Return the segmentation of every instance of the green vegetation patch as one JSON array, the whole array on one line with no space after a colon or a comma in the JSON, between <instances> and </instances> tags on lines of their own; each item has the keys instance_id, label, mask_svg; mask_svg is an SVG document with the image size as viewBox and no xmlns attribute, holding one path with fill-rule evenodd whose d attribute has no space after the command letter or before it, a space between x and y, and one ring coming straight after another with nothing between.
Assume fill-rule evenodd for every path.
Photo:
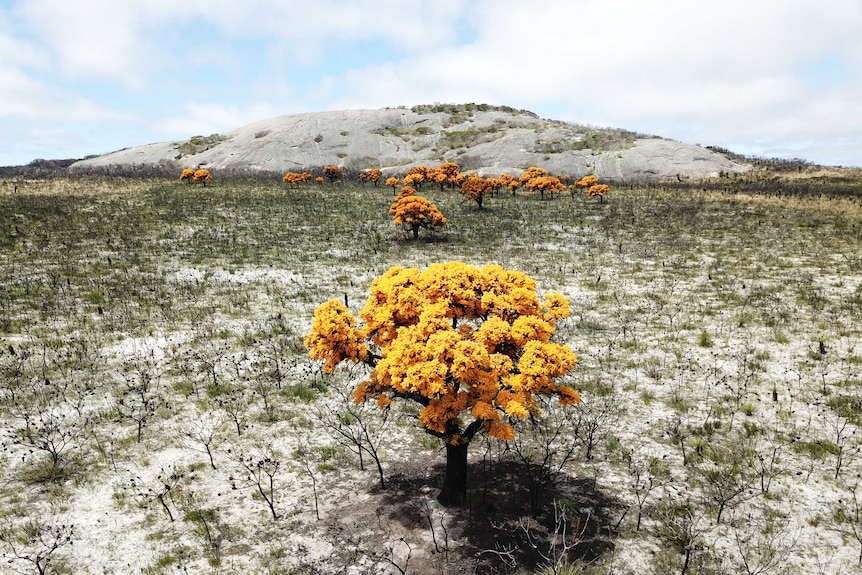
<instances>
[{"instance_id":1,"label":"green vegetation patch","mask_svg":"<svg viewBox=\"0 0 862 575\"><path fill-rule=\"evenodd\" d=\"M179 145L178 152L184 155L194 155L212 148L222 142L230 139L230 137L216 133L209 136L194 136L187 141ZM255 137L263 137L266 133L258 132L262 135Z\"/></svg>"}]
</instances>

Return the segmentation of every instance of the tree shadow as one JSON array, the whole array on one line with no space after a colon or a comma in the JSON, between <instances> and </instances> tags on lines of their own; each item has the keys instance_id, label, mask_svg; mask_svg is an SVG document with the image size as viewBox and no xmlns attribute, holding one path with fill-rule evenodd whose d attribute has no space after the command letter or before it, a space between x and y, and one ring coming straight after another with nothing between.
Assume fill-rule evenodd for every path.
<instances>
[{"instance_id":1,"label":"tree shadow","mask_svg":"<svg viewBox=\"0 0 862 575\"><path fill-rule=\"evenodd\" d=\"M534 569L548 562L549 556L570 561L595 561L613 550L616 531L613 519L625 505L611 494L596 489L595 480L564 475L542 495L543 505L535 517L531 516L530 495L528 477L538 471L538 467L507 461L492 463L477 461L469 465L469 502L460 508L444 508L435 499L440 487L438 482L445 470L445 465L439 464L432 466L424 477L399 474L389 477L387 489L378 491L381 497L381 515L408 530L420 529L426 532L437 529L433 536L442 552L455 553L462 560L471 561L476 568L475 573L506 573L518 569ZM559 530L560 507L565 508L566 550L561 543L553 545L555 529ZM441 528L441 520L445 521L446 529Z\"/></svg>"}]
</instances>

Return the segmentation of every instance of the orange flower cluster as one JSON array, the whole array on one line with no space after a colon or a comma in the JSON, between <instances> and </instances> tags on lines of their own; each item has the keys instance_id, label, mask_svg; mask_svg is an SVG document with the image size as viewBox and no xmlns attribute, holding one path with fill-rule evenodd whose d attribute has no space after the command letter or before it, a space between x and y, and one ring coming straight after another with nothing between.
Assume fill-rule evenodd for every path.
<instances>
[{"instance_id":1,"label":"orange flower cluster","mask_svg":"<svg viewBox=\"0 0 862 575\"><path fill-rule=\"evenodd\" d=\"M600 200L606 195L609 190L609 186L606 184L597 184L590 187L588 191L588 196L590 199L597 196L600 197Z\"/></svg>"},{"instance_id":2,"label":"orange flower cluster","mask_svg":"<svg viewBox=\"0 0 862 575\"><path fill-rule=\"evenodd\" d=\"M609 186L606 184L599 184L596 176L592 175L588 175L575 182L575 186L588 189L587 190L589 200L595 197L599 197L600 203L609 190Z\"/></svg>"},{"instance_id":3,"label":"orange flower cluster","mask_svg":"<svg viewBox=\"0 0 862 575\"><path fill-rule=\"evenodd\" d=\"M385 180L385 185L388 187L392 187L393 189L393 193L395 193L396 189L400 182L399 178L394 177L390 177Z\"/></svg>"},{"instance_id":4,"label":"orange flower cluster","mask_svg":"<svg viewBox=\"0 0 862 575\"><path fill-rule=\"evenodd\" d=\"M427 178L427 167L423 165L419 165L410 168L407 172L405 178L415 176L414 181L418 183L424 182Z\"/></svg>"},{"instance_id":5,"label":"orange flower cluster","mask_svg":"<svg viewBox=\"0 0 862 575\"><path fill-rule=\"evenodd\" d=\"M190 185L194 178L195 170L190 168L185 168L187 169L183 169L180 177L180 181L187 181Z\"/></svg>"},{"instance_id":6,"label":"orange flower cluster","mask_svg":"<svg viewBox=\"0 0 862 575\"><path fill-rule=\"evenodd\" d=\"M443 190L444 186L448 183L449 179L445 172L442 171L438 168L430 168L427 173L427 181L435 183L438 185L440 190Z\"/></svg>"},{"instance_id":7,"label":"orange flower cluster","mask_svg":"<svg viewBox=\"0 0 862 575\"><path fill-rule=\"evenodd\" d=\"M382 171L378 168L371 168L366 172L360 173L359 178L364 181L366 180L373 182L376 187L382 175Z\"/></svg>"},{"instance_id":8,"label":"orange flower cluster","mask_svg":"<svg viewBox=\"0 0 862 575\"><path fill-rule=\"evenodd\" d=\"M206 181L211 179L211 175L209 171L205 169L199 169L194 172L193 177L193 181L202 183L205 187Z\"/></svg>"},{"instance_id":9,"label":"orange flower cluster","mask_svg":"<svg viewBox=\"0 0 862 575\"><path fill-rule=\"evenodd\" d=\"M522 186L526 186L530 180L540 177L547 176L548 173L546 169L534 166L531 166L524 171L521 175L519 179L519 184Z\"/></svg>"},{"instance_id":10,"label":"orange flower cluster","mask_svg":"<svg viewBox=\"0 0 862 575\"><path fill-rule=\"evenodd\" d=\"M457 163L453 162L444 162L437 167L437 171L438 170L446 175L450 179L454 178L460 173L460 169Z\"/></svg>"},{"instance_id":11,"label":"orange flower cluster","mask_svg":"<svg viewBox=\"0 0 862 575\"><path fill-rule=\"evenodd\" d=\"M395 226L402 226L408 231L412 233L414 238L418 238L419 229L424 228L428 229L444 225L447 221L437 207L424 197L417 195L414 188L405 186L398 195L395 201L390 207L389 212L393 217Z\"/></svg>"},{"instance_id":12,"label":"orange flower cluster","mask_svg":"<svg viewBox=\"0 0 862 575\"><path fill-rule=\"evenodd\" d=\"M430 168L426 170L426 181L437 183L441 191L446 186L455 187L461 185L466 178L466 174L460 174L459 167L455 162L445 162L434 168Z\"/></svg>"},{"instance_id":13,"label":"orange flower cluster","mask_svg":"<svg viewBox=\"0 0 862 575\"><path fill-rule=\"evenodd\" d=\"M346 360L355 361L366 361L369 351L367 346L363 343L361 333L355 327L356 321L343 304L336 300L330 300L315 309L314 320L315 329L304 338L304 344L309 351L311 356L325 361L324 370L331 373L339 363Z\"/></svg>"},{"instance_id":14,"label":"orange flower cluster","mask_svg":"<svg viewBox=\"0 0 862 575\"><path fill-rule=\"evenodd\" d=\"M559 179L559 178L551 176L540 176L529 179L526 183L525 186L532 191L539 191L542 198L544 198L545 192L551 193L556 192L561 192L566 190L566 188Z\"/></svg>"},{"instance_id":15,"label":"orange flower cluster","mask_svg":"<svg viewBox=\"0 0 862 575\"><path fill-rule=\"evenodd\" d=\"M531 191L538 191L543 199L546 192L550 194L566 190L566 186L561 182L560 177L554 176L549 176L546 169L534 166L531 166L523 172L518 180L516 180L510 176L506 177L507 186L514 194L516 187L525 187Z\"/></svg>"},{"instance_id":16,"label":"orange flower cluster","mask_svg":"<svg viewBox=\"0 0 862 575\"><path fill-rule=\"evenodd\" d=\"M492 183L487 179L477 176L468 176L461 186L460 192L464 197L464 201L475 201L481 209L483 203L484 197L491 194L493 191Z\"/></svg>"},{"instance_id":17,"label":"orange flower cluster","mask_svg":"<svg viewBox=\"0 0 862 575\"><path fill-rule=\"evenodd\" d=\"M287 172L283 178L283 182L290 184L288 185L298 186L299 184L307 182L308 180L312 178L311 174L307 172L300 173L292 172Z\"/></svg>"},{"instance_id":18,"label":"orange flower cluster","mask_svg":"<svg viewBox=\"0 0 862 575\"><path fill-rule=\"evenodd\" d=\"M507 188L513 191L517 187L520 185L518 180L509 174L503 173L496 177L489 177L487 180L491 186L494 192L504 188Z\"/></svg>"},{"instance_id":19,"label":"orange flower cluster","mask_svg":"<svg viewBox=\"0 0 862 575\"><path fill-rule=\"evenodd\" d=\"M403 182L403 186L418 187L425 181L425 177L423 174L415 173L405 175Z\"/></svg>"},{"instance_id":20,"label":"orange flower cluster","mask_svg":"<svg viewBox=\"0 0 862 575\"><path fill-rule=\"evenodd\" d=\"M598 183L598 178L594 175L587 175L582 178L575 183L576 187L588 188Z\"/></svg>"},{"instance_id":21,"label":"orange flower cluster","mask_svg":"<svg viewBox=\"0 0 862 575\"><path fill-rule=\"evenodd\" d=\"M491 264L480 268L459 262L449 262L424 269L393 267L371 284L371 295L359 315L365 324L358 329L353 318L334 300L319 307L310 334L304 339L312 358L326 360L325 369L330 371L341 361L364 362L373 368L368 379L358 386L354 395L358 403L373 399L382 407L399 398L417 401L422 407L418 422L424 429L450 443L468 442L478 428L504 441L514 438L513 420L523 419L539 410L534 395L556 395L563 404L576 403L581 399L575 390L557 382L576 367L576 355L566 346L551 342L557 320L568 316L569 304L561 294L550 294L542 303L536 291L536 282L524 274Z\"/></svg>"}]
</instances>

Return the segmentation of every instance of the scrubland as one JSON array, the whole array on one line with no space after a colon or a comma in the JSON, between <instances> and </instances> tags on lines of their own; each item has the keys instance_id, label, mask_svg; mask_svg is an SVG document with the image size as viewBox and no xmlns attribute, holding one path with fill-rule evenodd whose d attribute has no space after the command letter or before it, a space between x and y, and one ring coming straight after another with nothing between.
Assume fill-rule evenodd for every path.
<instances>
[{"instance_id":1,"label":"scrubland","mask_svg":"<svg viewBox=\"0 0 862 575\"><path fill-rule=\"evenodd\" d=\"M218 180L203 188L169 180L86 177L4 182L0 187L0 538L0 573L323 573L844 574L862 570L862 201L857 184L844 184L842 193L797 194L795 181L733 180L715 186L614 186L603 203L565 194L549 198L506 193L487 199L482 210L450 190L422 189L449 220L439 232L413 240L391 224L392 189L348 183L287 189L280 181ZM336 297L355 312L364 304L370 282L391 266L420 267L451 260L516 268L537 280L541 292L558 291L571 300L572 316L559 324L556 336L580 357L569 382L584 398L575 408L546 404L542 416L520 422L515 442L475 439L470 449L470 502L463 508L442 508L435 500L444 464L443 446L415 426L416 409L401 402L387 412L351 403L350 388L366 374L355 368L324 374L301 344L317 304Z\"/></svg>"}]
</instances>

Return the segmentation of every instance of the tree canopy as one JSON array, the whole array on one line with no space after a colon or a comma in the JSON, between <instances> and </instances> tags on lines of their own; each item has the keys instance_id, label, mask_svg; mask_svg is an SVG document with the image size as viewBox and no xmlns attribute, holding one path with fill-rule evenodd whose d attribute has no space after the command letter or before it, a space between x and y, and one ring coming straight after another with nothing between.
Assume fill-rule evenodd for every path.
<instances>
[{"instance_id":1,"label":"tree canopy","mask_svg":"<svg viewBox=\"0 0 862 575\"><path fill-rule=\"evenodd\" d=\"M481 209L483 205L484 197L491 194L493 190L492 182L479 176L468 176L461 186L460 191L465 201L475 201Z\"/></svg>"},{"instance_id":2,"label":"tree canopy","mask_svg":"<svg viewBox=\"0 0 862 575\"><path fill-rule=\"evenodd\" d=\"M538 190L543 200L546 191L550 194L554 192L563 192L566 188L557 177L551 176L539 176L528 180L525 186L532 191Z\"/></svg>"},{"instance_id":3,"label":"tree canopy","mask_svg":"<svg viewBox=\"0 0 862 575\"><path fill-rule=\"evenodd\" d=\"M417 422L426 432L443 440L447 447L447 474L439 499L444 504L461 504L466 494L466 460L468 444L479 431L506 441L514 438L513 422L539 411L534 395L556 396L563 405L581 401L577 392L557 380L574 370L577 360L570 347L551 342L556 322L570 314L567 298L555 292L540 300L534 280L522 272L507 270L496 264L480 268L459 262L435 264L425 269L393 267L371 283L371 295L358 315L362 324L337 300L331 300L316 308L312 330L303 340L312 358L324 361L324 370L332 372L340 362L365 363L370 369L369 377L355 388L356 402L374 401L383 409L396 400L411 400L422 406Z\"/></svg>"},{"instance_id":4,"label":"tree canopy","mask_svg":"<svg viewBox=\"0 0 862 575\"><path fill-rule=\"evenodd\" d=\"M609 191L609 186L606 184L596 184L591 186L588 191L588 198L591 199L595 197L599 197L601 203L604 197Z\"/></svg>"},{"instance_id":5,"label":"tree canopy","mask_svg":"<svg viewBox=\"0 0 862 575\"><path fill-rule=\"evenodd\" d=\"M390 208L390 213L393 217L395 226L401 226L412 234L414 239L418 239L418 233L421 228L431 229L444 225L447 220L435 205L426 198L417 194L414 188L405 185Z\"/></svg>"},{"instance_id":6,"label":"tree canopy","mask_svg":"<svg viewBox=\"0 0 862 575\"><path fill-rule=\"evenodd\" d=\"M283 178L283 182L287 183L292 186L298 186L299 184L307 182L313 176L307 172L297 173L299 172L287 172Z\"/></svg>"},{"instance_id":7,"label":"tree canopy","mask_svg":"<svg viewBox=\"0 0 862 575\"><path fill-rule=\"evenodd\" d=\"M193 177L194 182L200 182L204 186L206 186L206 181L211 179L212 177L210 173L207 169L199 169L194 172Z\"/></svg>"}]
</instances>

